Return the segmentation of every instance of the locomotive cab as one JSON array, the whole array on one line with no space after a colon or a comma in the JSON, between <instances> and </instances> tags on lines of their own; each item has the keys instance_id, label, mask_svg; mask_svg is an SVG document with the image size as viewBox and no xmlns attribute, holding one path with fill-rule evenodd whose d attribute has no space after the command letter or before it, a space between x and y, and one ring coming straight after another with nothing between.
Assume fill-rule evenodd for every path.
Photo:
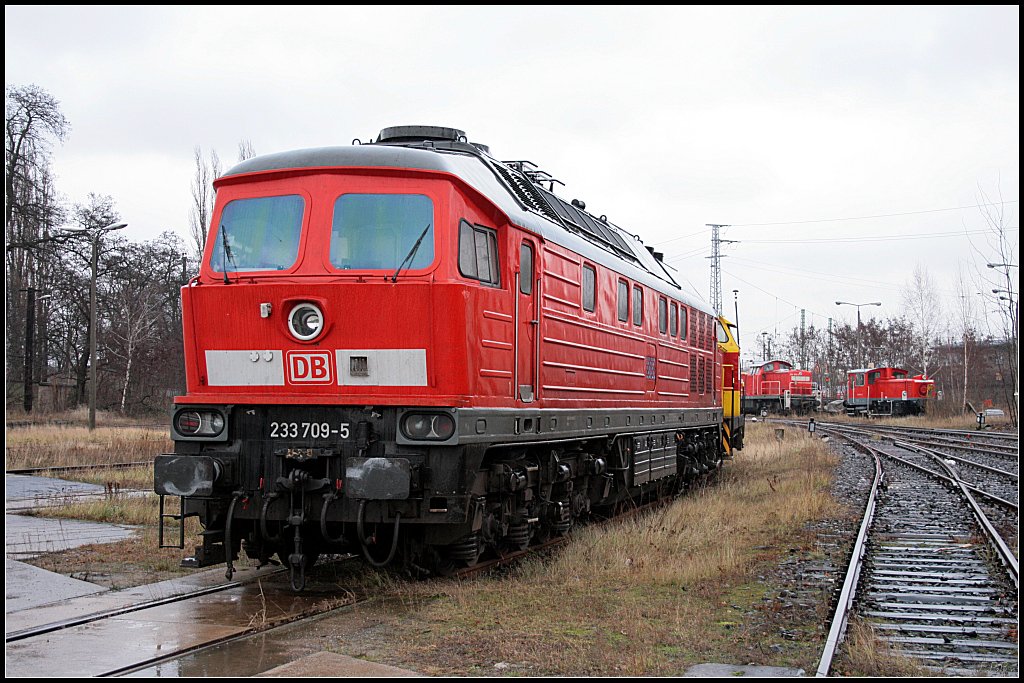
<instances>
[{"instance_id":1,"label":"locomotive cab","mask_svg":"<svg viewBox=\"0 0 1024 683\"><path fill-rule=\"evenodd\" d=\"M718 345L722 355L722 371L723 447L728 454L743 447L745 419L742 409L743 386L740 368L740 348L734 336L735 325L723 317L719 317L717 325Z\"/></svg>"}]
</instances>

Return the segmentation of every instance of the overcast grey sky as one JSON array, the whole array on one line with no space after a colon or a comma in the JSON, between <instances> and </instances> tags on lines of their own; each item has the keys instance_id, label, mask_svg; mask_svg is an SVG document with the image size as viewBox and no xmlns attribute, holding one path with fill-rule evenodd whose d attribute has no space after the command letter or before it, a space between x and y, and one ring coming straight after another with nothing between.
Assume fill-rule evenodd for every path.
<instances>
[{"instance_id":1,"label":"overcast grey sky","mask_svg":"<svg viewBox=\"0 0 1024 683\"><path fill-rule=\"evenodd\" d=\"M806 308L808 324L856 320L856 310L834 301L883 302L883 307L862 309L863 316L899 314L901 291L917 263L925 264L946 302L952 299L958 268L972 269L987 257L974 257L969 238L982 249L984 222L977 207L981 194L1002 199L1019 261L1019 7L816 7L756 8L404 7L6 7L5 11L5 84L37 84L58 99L73 128L65 144L53 150L58 189L71 202L82 202L89 192L112 195L133 239L149 239L168 229L187 236L193 148L215 149L230 168L240 139L250 140L258 154L367 140L384 127L409 123L458 127L501 159L530 159L566 183L560 195L579 199L660 250L699 295L709 298L710 223L730 224L721 237L740 242L722 247L724 309L731 315L737 288L745 346L758 332L790 329Z\"/></svg>"}]
</instances>

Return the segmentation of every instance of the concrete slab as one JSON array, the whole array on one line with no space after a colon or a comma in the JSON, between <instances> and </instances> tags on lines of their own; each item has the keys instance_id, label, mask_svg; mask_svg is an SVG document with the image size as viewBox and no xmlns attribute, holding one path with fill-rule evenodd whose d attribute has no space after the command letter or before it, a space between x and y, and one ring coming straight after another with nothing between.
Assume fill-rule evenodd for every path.
<instances>
[{"instance_id":1,"label":"concrete slab","mask_svg":"<svg viewBox=\"0 0 1024 683\"><path fill-rule=\"evenodd\" d=\"M185 577L124 589L74 597L15 611L9 611L5 616L5 633L39 627L48 624L121 609L153 600L159 600L226 583L223 567L200 571ZM260 570L253 568L242 568L235 573L234 580L245 582L268 578L276 571L271 566Z\"/></svg>"},{"instance_id":2,"label":"concrete slab","mask_svg":"<svg viewBox=\"0 0 1024 683\"><path fill-rule=\"evenodd\" d=\"M5 474L5 510L9 511L58 504L63 499L69 499L88 494L102 495L106 492L102 485L69 481L54 478L25 475L17 475Z\"/></svg>"},{"instance_id":3,"label":"concrete slab","mask_svg":"<svg viewBox=\"0 0 1024 683\"><path fill-rule=\"evenodd\" d=\"M707 663L693 666L686 670L682 677L798 677L805 676L806 672L802 669L796 668L779 667L752 665L734 665L714 663Z\"/></svg>"},{"instance_id":4,"label":"concrete slab","mask_svg":"<svg viewBox=\"0 0 1024 683\"><path fill-rule=\"evenodd\" d=\"M423 675L416 672L392 666L359 659L337 653L327 652L317 652L256 675L261 677L418 677Z\"/></svg>"},{"instance_id":5,"label":"concrete slab","mask_svg":"<svg viewBox=\"0 0 1024 683\"><path fill-rule=\"evenodd\" d=\"M5 675L9 677L46 677L69 676L91 677L111 674L124 668L138 666L169 655L180 653L286 619L293 619L308 612L323 596L299 595L291 591L286 575L280 574L259 585L248 584L192 600L151 607L123 615L65 628L59 632L7 643L5 654Z\"/></svg>"},{"instance_id":6,"label":"concrete slab","mask_svg":"<svg viewBox=\"0 0 1024 683\"><path fill-rule=\"evenodd\" d=\"M90 544L116 542L133 536L136 532L135 527L65 519L58 519L5 514L5 555L16 559L34 557L44 553L55 552Z\"/></svg>"},{"instance_id":7,"label":"concrete slab","mask_svg":"<svg viewBox=\"0 0 1024 683\"><path fill-rule=\"evenodd\" d=\"M107 591L105 587L74 579L23 563L5 558L5 613L31 608L40 605Z\"/></svg>"}]
</instances>

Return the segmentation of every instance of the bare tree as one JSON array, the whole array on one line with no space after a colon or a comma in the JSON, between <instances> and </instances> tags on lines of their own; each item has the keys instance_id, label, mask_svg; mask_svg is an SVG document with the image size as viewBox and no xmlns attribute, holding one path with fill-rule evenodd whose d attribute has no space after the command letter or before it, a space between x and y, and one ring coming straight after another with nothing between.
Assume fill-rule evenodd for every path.
<instances>
[{"instance_id":1,"label":"bare tree","mask_svg":"<svg viewBox=\"0 0 1024 683\"><path fill-rule=\"evenodd\" d=\"M34 85L24 86L8 86L5 90L5 209L8 238L16 214L26 214L32 207L18 201L24 199L26 193L18 191L18 185L33 185L34 171L48 163L51 140L63 141L70 129L70 124L59 109L59 102L46 91Z\"/></svg>"},{"instance_id":2,"label":"bare tree","mask_svg":"<svg viewBox=\"0 0 1024 683\"><path fill-rule=\"evenodd\" d=\"M239 141L238 146L238 161L241 162L253 157L256 155L254 147L249 139L244 139Z\"/></svg>"},{"instance_id":3,"label":"bare tree","mask_svg":"<svg viewBox=\"0 0 1024 683\"><path fill-rule=\"evenodd\" d=\"M45 317L27 315L28 290L41 290L49 280L50 263L45 246L53 239L52 229L62 221L64 213L55 189L50 168L50 153L53 142L63 142L71 126L59 110L59 102L44 90L34 85L24 86L8 86L5 90L5 299L7 400L18 399L16 386L31 386L34 377L41 375L40 341L46 338ZM34 360L27 369L24 354L30 350ZM16 377L11 368L21 369L28 376ZM35 318L34 330L27 330L26 322ZM37 326L43 329L41 334L35 334ZM37 299L37 311L42 299ZM10 334L16 330L25 334Z\"/></svg>"},{"instance_id":4,"label":"bare tree","mask_svg":"<svg viewBox=\"0 0 1024 683\"><path fill-rule=\"evenodd\" d=\"M979 208L987 230L984 240L985 244L980 246L971 241L976 256L975 267L976 282L987 303L994 307L998 314L998 333L1006 343L1005 364L1006 373L999 371L1004 400L1013 424L1018 425L1019 354L1019 246L1009 225L1010 219L1007 213L1007 202L1003 201L1001 191L997 191L997 198L993 201L983 189L979 188ZM1018 264L1012 261L1018 257Z\"/></svg>"},{"instance_id":5,"label":"bare tree","mask_svg":"<svg viewBox=\"0 0 1024 683\"><path fill-rule=\"evenodd\" d=\"M125 412L137 357L142 347L156 338L161 305L159 284L153 279L152 264L149 250L142 245L129 244L120 252L115 274L111 272L111 281L109 301L110 309L109 347L111 352L123 361L124 367L120 406L121 413Z\"/></svg>"},{"instance_id":6,"label":"bare tree","mask_svg":"<svg viewBox=\"0 0 1024 683\"><path fill-rule=\"evenodd\" d=\"M956 285L957 296L955 301L957 330L961 341L962 349L962 379L961 412L966 412L970 390L970 378L971 356L978 337L975 320L976 316L974 301L974 296L971 291L971 286L962 267L959 267Z\"/></svg>"},{"instance_id":7,"label":"bare tree","mask_svg":"<svg viewBox=\"0 0 1024 683\"><path fill-rule=\"evenodd\" d=\"M213 187L213 182L221 173L220 162L216 151L211 150L208 160L204 160L201 147L197 145L194 149L195 172L191 186L192 200L192 205L189 217L190 234L192 241L193 254L198 262L204 251L210 226L215 198L215 191Z\"/></svg>"},{"instance_id":8,"label":"bare tree","mask_svg":"<svg viewBox=\"0 0 1024 683\"><path fill-rule=\"evenodd\" d=\"M903 302L904 313L915 330L915 359L923 369L923 373L927 375L934 345L938 340L943 324L943 314L936 288L926 267L919 263L915 267L911 281L907 284L903 294Z\"/></svg>"}]
</instances>

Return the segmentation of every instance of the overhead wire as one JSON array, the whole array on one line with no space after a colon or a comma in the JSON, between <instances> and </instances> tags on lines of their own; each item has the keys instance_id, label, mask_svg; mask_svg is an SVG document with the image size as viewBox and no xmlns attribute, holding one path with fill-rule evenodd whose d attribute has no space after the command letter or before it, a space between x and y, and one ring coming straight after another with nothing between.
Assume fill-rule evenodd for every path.
<instances>
[{"instance_id":1,"label":"overhead wire","mask_svg":"<svg viewBox=\"0 0 1024 683\"><path fill-rule=\"evenodd\" d=\"M943 212L980 208L986 206L997 206L1005 204L1018 203L1017 199L963 206L934 209L859 216L832 218L756 223L732 223L728 227L754 227L803 224L829 222L836 222L856 220L863 220Z\"/></svg>"},{"instance_id":2,"label":"overhead wire","mask_svg":"<svg viewBox=\"0 0 1024 683\"><path fill-rule=\"evenodd\" d=\"M910 235L893 235L869 237L808 238L804 239L744 239L743 244L808 244L842 242L846 243L853 242L868 242L899 241L923 239L932 239L946 237L956 237L975 234L988 234L989 230L961 231L950 232L924 233ZM1018 228L1007 228L1012 231Z\"/></svg>"}]
</instances>

